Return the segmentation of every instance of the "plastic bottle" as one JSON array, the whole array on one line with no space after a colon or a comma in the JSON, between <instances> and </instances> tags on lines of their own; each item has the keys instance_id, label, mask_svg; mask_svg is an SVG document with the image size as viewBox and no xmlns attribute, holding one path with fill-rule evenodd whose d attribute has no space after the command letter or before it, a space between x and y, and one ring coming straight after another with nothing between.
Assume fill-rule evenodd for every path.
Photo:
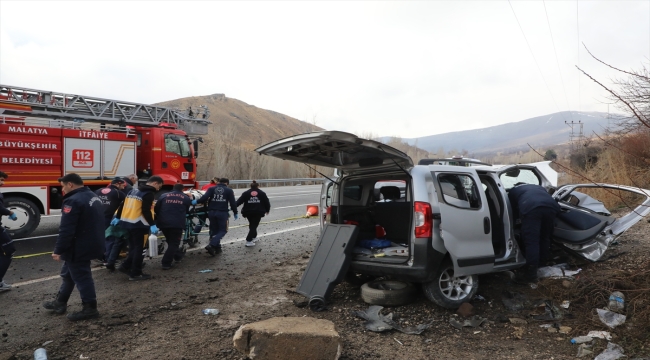
<instances>
[{"instance_id":1,"label":"plastic bottle","mask_svg":"<svg viewBox=\"0 0 650 360\"><path fill-rule=\"evenodd\" d=\"M155 234L151 234L148 238L149 246L148 250L149 254L147 254L151 257L155 257L158 256L158 239L156 235Z\"/></svg>"},{"instance_id":2,"label":"plastic bottle","mask_svg":"<svg viewBox=\"0 0 650 360\"><path fill-rule=\"evenodd\" d=\"M608 309L611 311L618 312L624 310L625 304L624 305L625 300L624 296L621 292L617 291L616 291L612 293L611 292L609 299Z\"/></svg>"},{"instance_id":3,"label":"plastic bottle","mask_svg":"<svg viewBox=\"0 0 650 360\"><path fill-rule=\"evenodd\" d=\"M202 312L206 315L217 315L219 314L219 310L218 309L214 309L208 308L210 309L204 309Z\"/></svg>"},{"instance_id":4,"label":"plastic bottle","mask_svg":"<svg viewBox=\"0 0 650 360\"><path fill-rule=\"evenodd\" d=\"M34 353L34 360L47 360L47 354L46 349L42 348L38 348Z\"/></svg>"},{"instance_id":5,"label":"plastic bottle","mask_svg":"<svg viewBox=\"0 0 650 360\"><path fill-rule=\"evenodd\" d=\"M593 338L589 336L580 336L572 339L571 338L571 343L574 344L579 344L589 342L593 340Z\"/></svg>"}]
</instances>

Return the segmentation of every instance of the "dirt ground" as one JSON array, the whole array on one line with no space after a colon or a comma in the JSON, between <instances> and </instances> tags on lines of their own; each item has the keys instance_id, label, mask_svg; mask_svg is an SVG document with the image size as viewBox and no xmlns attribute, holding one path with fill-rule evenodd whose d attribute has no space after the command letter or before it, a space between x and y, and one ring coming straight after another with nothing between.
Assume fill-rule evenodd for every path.
<instances>
[{"instance_id":1,"label":"dirt ground","mask_svg":"<svg viewBox=\"0 0 650 360\"><path fill-rule=\"evenodd\" d=\"M572 259L572 267L583 269L577 279L565 283L560 279L543 279L536 289L511 284L505 274L481 276L479 294L485 299L472 301L476 314L488 320L481 327L457 329L450 325L450 319L462 320L454 311L440 308L427 301L421 293L410 305L383 309L384 315L391 311L400 324L409 325L432 323L431 327L420 335L408 335L397 332L373 333L363 328L364 321L351 314L351 310L362 310L368 307L361 299L359 287L344 283L336 287L327 311L317 312L294 305L305 298L290 292L296 288L317 239L316 231L286 235L281 240L269 239L266 247L244 248L241 243L229 244L218 258L211 258L202 251L191 252L177 268L164 272L148 261L155 278L151 281L129 282L122 273L95 272L101 318L74 323L41 308L42 301L52 299L59 283L56 279L43 286L49 292L29 290L26 286L0 296L0 359L32 359L33 351L44 343L51 359L245 359L234 349L232 337L240 325L272 317L305 316L332 320L342 339L342 359L574 359L579 345L570 344L571 337L585 335L590 330L608 330L598 319L592 301L600 301L593 291L583 295L585 281L606 277L616 271L637 271L650 269L650 223L643 220L621 237L618 244L609 250L603 263L586 263ZM627 323L610 331L614 337L611 341L622 346L629 358L650 358L650 326L641 308L650 305L642 300L626 308ZM539 321L531 318L540 311L530 304L539 299L549 300L558 305L566 299L572 302L562 319L554 321ZM502 303L503 291L520 292L529 300L525 309L516 312L509 312ZM554 324L573 328L567 335L549 331L539 325ZM595 340L592 358L606 347L607 340ZM68 310L81 308L75 291ZM218 308L220 315L203 315L204 308ZM526 323L514 324L508 318L522 318ZM626 298L633 299L638 292L625 292ZM199 273L204 268L214 269L209 273ZM603 297L601 307L607 307L607 300Z\"/></svg>"}]
</instances>

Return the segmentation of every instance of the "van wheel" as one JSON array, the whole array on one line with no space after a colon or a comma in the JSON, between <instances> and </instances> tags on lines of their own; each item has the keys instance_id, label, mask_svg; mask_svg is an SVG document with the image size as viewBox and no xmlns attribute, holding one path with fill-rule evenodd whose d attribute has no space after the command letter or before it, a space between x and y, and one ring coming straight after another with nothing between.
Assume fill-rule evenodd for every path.
<instances>
[{"instance_id":1,"label":"van wheel","mask_svg":"<svg viewBox=\"0 0 650 360\"><path fill-rule=\"evenodd\" d=\"M468 302L474 297L477 292L479 283L477 275L458 276L454 276L454 269L451 260L447 259L441 265L435 273L435 280L427 283L423 283L422 287L426 297L434 303L442 307L450 309L457 309L463 303Z\"/></svg>"},{"instance_id":2,"label":"van wheel","mask_svg":"<svg viewBox=\"0 0 650 360\"><path fill-rule=\"evenodd\" d=\"M3 223L10 236L15 239L26 237L32 233L38 226L40 222L40 211L36 205L31 201L23 198L7 197L5 200L5 207L15 213L17 220L13 221L7 218Z\"/></svg>"},{"instance_id":3,"label":"van wheel","mask_svg":"<svg viewBox=\"0 0 650 360\"><path fill-rule=\"evenodd\" d=\"M361 288L361 297L367 304L389 306L403 305L412 301L415 293L415 287L410 283L392 280L376 280L363 284Z\"/></svg>"}]
</instances>

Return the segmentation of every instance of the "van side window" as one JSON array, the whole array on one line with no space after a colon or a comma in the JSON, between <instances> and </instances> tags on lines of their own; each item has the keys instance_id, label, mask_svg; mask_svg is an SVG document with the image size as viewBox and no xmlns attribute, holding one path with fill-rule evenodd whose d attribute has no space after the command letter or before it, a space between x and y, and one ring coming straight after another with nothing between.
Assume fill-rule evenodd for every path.
<instances>
[{"instance_id":1,"label":"van side window","mask_svg":"<svg viewBox=\"0 0 650 360\"><path fill-rule=\"evenodd\" d=\"M446 203L455 207L471 209L479 209L481 206L480 196L478 190L477 184L471 176L459 174L442 174L437 177L442 190L443 198Z\"/></svg>"},{"instance_id":2,"label":"van side window","mask_svg":"<svg viewBox=\"0 0 650 360\"><path fill-rule=\"evenodd\" d=\"M528 169L520 169L517 176L513 176L508 172L504 173L500 175L500 179L504 186L505 190L511 189L515 184L520 182L528 184L541 185L540 180L537 176L532 170Z\"/></svg>"},{"instance_id":3,"label":"van side window","mask_svg":"<svg viewBox=\"0 0 650 360\"><path fill-rule=\"evenodd\" d=\"M348 186L344 187L343 192L343 196L354 200L361 200L362 196L362 186L360 185L351 185L353 186Z\"/></svg>"}]
</instances>

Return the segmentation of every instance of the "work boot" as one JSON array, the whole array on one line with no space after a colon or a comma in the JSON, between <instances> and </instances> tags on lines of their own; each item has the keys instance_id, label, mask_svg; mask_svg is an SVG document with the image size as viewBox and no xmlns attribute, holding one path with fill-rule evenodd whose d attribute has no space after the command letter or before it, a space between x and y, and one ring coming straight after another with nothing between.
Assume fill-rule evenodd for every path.
<instances>
[{"instance_id":1,"label":"work boot","mask_svg":"<svg viewBox=\"0 0 650 360\"><path fill-rule=\"evenodd\" d=\"M215 256L216 255L216 251L215 248L210 245L208 245L205 247L205 251L206 249L207 251L211 256Z\"/></svg>"},{"instance_id":2,"label":"work boot","mask_svg":"<svg viewBox=\"0 0 650 360\"><path fill-rule=\"evenodd\" d=\"M99 317L99 313L97 309L97 302L95 301L85 303L84 301L82 304L83 307L81 311L72 313L67 315L67 318L72 321L85 320Z\"/></svg>"},{"instance_id":3,"label":"work boot","mask_svg":"<svg viewBox=\"0 0 650 360\"><path fill-rule=\"evenodd\" d=\"M525 266L519 271L518 271L513 280L514 283L521 285L527 285L533 283L538 283L537 271L537 267L529 266Z\"/></svg>"},{"instance_id":4,"label":"work boot","mask_svg":"<svg viewBox=\"0 0 650 360\"><path fill-rule=\"evenodd\" d=\"M67 308L67 304L68 298L67 298L63 296L59 293L54 301L48 301L43 303L44 308L49 310L53 310L54 313L58 314L62 314L66 312Z\"/></svg>"}]
</instances>

